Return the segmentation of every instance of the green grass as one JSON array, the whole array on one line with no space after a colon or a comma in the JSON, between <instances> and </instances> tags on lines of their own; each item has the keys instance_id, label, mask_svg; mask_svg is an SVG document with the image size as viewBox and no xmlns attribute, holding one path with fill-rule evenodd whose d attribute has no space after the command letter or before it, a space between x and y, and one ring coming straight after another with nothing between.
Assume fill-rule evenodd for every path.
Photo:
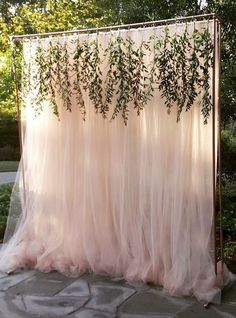
<instances>
[{"instance_id":1,"label":"green grass","mask_svg":"<svg viewBox=\"0 0 236 318\"><path fill-rule=\"evenodd\" d=\"M6 172L17 171L19 163L18 161L0 161L0 172Z\"/></svg>"}]
</instances>

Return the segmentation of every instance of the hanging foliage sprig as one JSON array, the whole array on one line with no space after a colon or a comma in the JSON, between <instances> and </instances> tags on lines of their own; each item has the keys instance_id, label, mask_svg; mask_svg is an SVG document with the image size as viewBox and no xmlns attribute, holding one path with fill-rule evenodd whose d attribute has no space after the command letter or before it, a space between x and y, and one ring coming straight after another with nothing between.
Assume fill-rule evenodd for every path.
<instances>
[{"instance_id":1,"label":"hanging foliage sprig","mask_svg":"<svg viewBox=\"0 0 236 318\"><path fill-rule=\"evenodd\" d=\"M61 63L61 70L60 83L61 93L63 102L63 106L67 109L66 110L72 111L72 100L71 102L72 96L72 84L70 80L70 75L72 68L71 64L70 66L69 54L66 41L65 40L62 46L62 53L60 57Z\"/></svg>"},{"instance_id":2,"label":"hanging foliage sprig","mask_svg":"<svg viewBox=\"0 0 236 318\"><path fill-rule=\"evenodd\" d=\"M76 49L73 58L74 59L73 68L75 78L73 83L73 87L76 97L77 102L80 110L82 114L83 119L85 122L86 114L86 110L82 92L81 85L82 81L80 72L81 68L81 60L83 51L83 47L80 43L79 38L76 42Z\"/></svg>"},{"instance_id":3,"label":"hanging foliage sprig","mask_svg":"<svg viewBox=\"0 0 236 318\"><path fill-rule=\"evenodd\" d=\"M210 83L213 53L213 46L210 33L208 28L201 30L194 30L192 34L188 33L187 25L182 33L171 35L168 25L165 27L163 36L152 35L147 41L142 41L137 45L130 37L112 36L106 49L102 48L98 40L98 36L92 40L74 41L74 53L68 51L68 41L50 41L47 49L38 44L35 56L35 61L37 72L33 75L34 79L36 95L35 106L36 113L41 113L45 100L49 101L55 115L59 116L59 101L62 100L62 104L66 110L72 111L72 101L74 95L84 120L86 116L84 96L87 93L96 111L106 119L111 110L111 118L115 119L119 113L123 117L124 123L128 123L129 113L132 107L140 115L150 99L154 96L155 90L159 90L164 101L168 113L170 113L173 107L177 107L177 121L179 121L183 109L189 112L198 97L201 102L201 112L206 124L212 108L212 99L210 89ZM30 67L26 60L25 69L22 74L22 79L25 84L25 92L29 91L31 86ZM103 61L107 61L107 66L103 65ZM102 74L101 69L105 69L105 74Z\"/></svg>"},{"instance_id":4,"label":"hanging foliage sprig","mask_svg":"<svg viewBox=\"0 0 236 318\"><path fill-rule=\"evenodd\" d=\"M109 108L112 103L113 98L116 90L116 86L118 82L117 72L115 67L116 65L119 53L118 51L116 42L111 38L111 39L106 50L105 49L105 53L104 57L108 56L108 70L105 79L105 98L101 112L104 118L106 118L109 111Z\"/></svg>"},{"instance_id":5,"label":"hanging foliage sprig","mask_svg":"<svg viewBox=\"0 0 236 318\"><path fill-rule=\"evenodd\" d=\"M35 58L35 62L37 66L37 72L35 73L34 80L34 87L33 87L36 93L35 94L36 97L34 102L34 106L36 114L38 114L42 112L43 108L43 104L48 98L48 94L49 92L47 83L48 81L47 75L48 73L47 68L48 66L46 58L46 53L44 49L43 49L41 45L39 45L36 50Z\"/></svg>"},{"instance_id":6,"label":"hanging foliage sprig","mask_svg":"<svg viewBox=\"0 0 236 318\"><path fill-rule=\"evenodd\" d=\"M204 59L203 60L203 65L200 66L201 69L203 74L202 78L200 79L202 90L203 88L202 104L201 111L204 118L204 122L206 125L208 118L209 118L212 107L212 100L210 90L210 68L212 67L213 61L213 46L208 28L205 28L201 34L201 38L202 42L200 58Z\"/></svg>"},{"instance_id":7,"label":"hanging foliage sprig","mask_svg":"<svg viewBox=\"0 0 236 318\"><path fill-rule=\"evenodd\" d=\"M133 65L135 66L134 69L134 75L132 79L132 92L133 98L134 108L137 109L137 115L139 115L153 95L153 89L148 85L149 71L144 59L147 53L148 45L145 41L142 41L140 46L136 49L133 49L133 54L134 56L136 61L134 61Z\"/></svg>"},{"instance_id":8,"label":"hanging foliage sprig","mask_svg":"<svg viewBox=\"0 0 236 318\"><path fill-rule=\"evenodd\" d=\"M54 66L53 52L54 48L51 41L50 40L48 53L49 54L45 55L45 66L46 70L45 74L47 82L47 88L45 88L46 93L47 91L48 98L50 102L50 106L52 107L54 115L55 114L59 119L59 114L58 107L56 99L56 89L55 85L56 79L54 75L55 75Z\"/></svg>"},{"instance_id":9,"label":"hanging foliage sprig","mask_svg":"<svg viewBox=\"0 0 236 318\"><path fill-rule=\"evenodd\" d=\"M165 32L162 49L158 57L157 65L159 73L157 78L158 88L161 92L161 97L163 97L165 101L165 104L167 108L167 112L170 114L171 110L178 98L176 84L177 86L177 76L174 66L173 68L174 56L174 52L171 46L171 37L169 31L169 29L166 25ZM174 43L178 41L175 37L173 40Z\"/></svg>"},{"instance_id":10,"label":"hanging foliage sprig","mask_svg":"<svg viewBox=\"0 0 236 318\"><path fill-rule=\"evenodd\" d=\"M96 112L100 112L103 107L102 94L102 80L101 78L102 74L100 68L101 61L100 54L100 46L97 39L90 41L89 40L84 42L81 54L82 61L80 71L80 78L83 85L83 89L88 91L89 97L93 104L95 108Z\"/></svg>"},{"instance_id":11,"label":"hanging foliage sprig","mask_svg":"<svg viewBox=\"0 0 236 318\"><path fill-rule=\"evenodd\" d=\"M148 97L150 100L152 96L153 98L154 92L157 88L158 89L157 83L158 83L158 62L160 58L160 54L163 43L163 41L161 38L157 38L155 35L151 35L153 36L150 36L149 40L146 45L146 47L148 51L149 56L152 55L152 59L147 68L149 74L148 78L148 82L146 90L146 93Z\"/></svg>"},{"instance_id":12,"label":"hanging foliage sprig","mask_svg":"<svg viewBox=\"0 0 236 318\"><path fill-rule=\"evenodd\" d=\"M194 29L192 37L192 43L190 56L188 60L189 62L187 72L187 89L186 93L188 98L186 106L186 111L190 110L190 109L198 95L198 89L200 84L200 80L199 67L200 63L198 57L200 44L201 42L199 41L200 37L199 31L195 29Z\"/></svg>"},{"instance_id":13,"label":"hanging foliage sprig","mask_svg":"<svg viewBox=\"0 0 236 318\"><path fill-rule=\"evenodd\" d=\"M23 54L21 67L22 87L22 97L26 98L31 89L31 81L30 79L32 74L31 65L32 61L31 54L31 44L28 52L29 56L28 58Z\"/></svg>"},{"instance_id":14,"label":"hanging foliage sprig","mask_svg":"<svg viewBox=\"0 0 236 318\"><path fill-rule=\"evenodd\" d=\"M178 82L176 86L178 94L177 97L177 121L181 120L180 119L180 115L184 107L188 101L188 94L187 96L188 86L187 70L188 64L188 56L189 50L191 47L191 45L189 41L189 37L186 25L184 33L178 37L176 49L177 49L176 56L176 68L177 82Z\"/></svg>"},{"instance_id":15,"label":"hanging foliage sprig","mask_svg":"<svg viewBox=\"0 0 236 318\"><path fill-rule=\"evenodd\" d=\"M110 75L114 76L114 80L112 79L106 81L109 83L113 82L113 84L117 83L117 88L116 92L117 98L112 116L113 120L121 112L125 124L127 124L128 118L128 111L129 113L128 105L132 98L132 83L134 72L136 66L134 62L134 58L132 54L132 47L134 43L130 37L125 40L119 35L114 43L115 44L112 50L113 54L113 59L114 57L113 64L114 68ZM112 90L114 89L114 85L112 88Z\"/></svg>"}]
</instances>

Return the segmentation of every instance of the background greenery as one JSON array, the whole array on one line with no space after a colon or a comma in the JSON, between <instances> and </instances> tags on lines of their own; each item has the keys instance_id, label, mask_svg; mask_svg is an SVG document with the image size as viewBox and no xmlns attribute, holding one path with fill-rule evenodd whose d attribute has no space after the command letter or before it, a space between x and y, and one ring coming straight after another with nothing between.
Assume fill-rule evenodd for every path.
<instances>
[{"instance_id":1,"label":"background greenery","mask_svg":"<svg viewBox=\"0 0 236 318\"><path fill-rule=\"evenodd\" d=\"M34 33L77 28L147 21L214 12L218 14L222 22L222 124L223 128L222 135L222 159L224 176L223 183L224 233L226 244L226 254L229 261L236 260L236 171L235 167L236 157L236 40L236 0L168 0L70 0L12 0L0 2L0 137L0 160L19 160L19 149L17 132L16 109L14 98L14 86L11 74L10 55L9 34L15 34ZM0 229L5 227L6 215L8 209L11 186L0 187Z\"/></svg>"}]
</instances>

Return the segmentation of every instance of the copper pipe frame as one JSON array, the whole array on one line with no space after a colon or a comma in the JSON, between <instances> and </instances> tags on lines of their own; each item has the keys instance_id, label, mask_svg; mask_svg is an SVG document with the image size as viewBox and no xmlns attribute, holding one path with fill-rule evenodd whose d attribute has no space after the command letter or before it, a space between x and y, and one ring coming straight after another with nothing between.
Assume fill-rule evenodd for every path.
<instances>
[{"instance_id":1,"label":"copper pipe frame","mask_svg":"<svg viewBox=\"0 0 236 318\"><path fill-rule=\"evenodd\" d=\"M213 91L212 100L213 105L212 114L212 173L213 193L212 191L213 199L213 226L212 231L214 246L214 259L215 273L217 276L217 250L216 229L216 181L215 166L216 162L215 153L215 118L216 106L215 85L216 75L215 70L216 60L215 62L216 56L216 20L214 17L213 22L213 43L214 47L213 52L213 64L212 85L212 93Z\"/></svg>"},{"instance_id":2,"label":"copper pipe frame","mask_svg":"<svg viewBox=\"0 0 236 318\"><path fill-rule=\"evenodd\" d=\"M200 20L204 20L204 19L208 20L217 18L219 20L215 13L209 13L211 14L206 14L184 17L182 17L171 19L152 21L138 23L119 25L109 26L105 27L89 28L84 28L66 31L61 31L42 33L29 34L19 35L11 35L10 37L10 41L13 41L34 38L38 38L52 36L65 35L85 33L90 33L110 31L115 30L135 28L142 27L151 27L165 25L180 23L195 21Z\"/></svg>"},{"instance_id":3,"label":"copper pipe frame","mask_svg":"<svg viewBox=\"0 0 236 318\"><path fill-rule=\"evenodd\" d=\"M221 147L221 106L220 102L221 83L221 25L219 20L216 16L213 20L213 35L214 41L213 64L213 76L212 80L213 92L213 102L212 125L212 150L213 184L213 226L214 248L214 253L215 271L216 275L218 274L223 275L224 250L223 233L223 220L222 197L222 170ZM220 258L221 264L220 273L218 273L217 264L217 244L216 221L217 217L216 202L217 197L218 199L218 208L220 228L219 236L220 238ZM218 62L218 67L216 71L216 62ZM217 130L217 141L216 140L215 133ZM215 148L216 142L217 142L217 153ZM217 189L217 180L218 182L218 192ZM217 115L217 123L216 120L216 113Z\"/></svg>"},{"instance_id":4,"label":"copper pipe frame","mask_svg":"<svg viewBox=\"0 0 236 318\"><path fill-rule=\"evenodd\" d=\"M213 64L213 76L212 80L213 90L213 94L212 98L213 102L212 123L212 151L213 195L213 228L212 230L214 238L214 256L215 272L217 275L217 253L216 230L216 195L217 197L216 188L216 176L215 169L216 161L219 165L217 170L219 183L218 192L219 203L220 223L220 256L223 264L224 257L223 240L223 222L222 199L222 181L221 144L221 122L220 99L220 90L221 86L220 69L218 74L216 74L215 69L216 49L218 50L219 68L220 66L220 34L221 30L220 21L216 14L212 13L213 14L208 14L164 20L146 22L140 23L94 28L89 28L76 30L52 32L26 35L14 35L9 37L12 44L14 41L27 39L70 34L89 33L103 31L107 31L131 28L146 27L150 27L173 24L179 22L186 22L204 19L208 20L213 19L213 35L214 41ZM13 70L16 93L16 99L18 119L19 136L21 153L22 154L21 118L20 105L19 90L16 73L15 57L13 52ZM215 112L218 111L218 122L217 126L218 138L217 142L218 146L217 157L215 154ZM24 198L25 196L25 178L24 174L23 157L22 159L23 182L24 192ZM217 97L215 90L215 83L217 75L219 77L217 93ZM218 102L218 110L216 108Z\"/></svg>"},{"instance_id":5,"label":"copper pipe frame","mask_svg":"<svg viewBox=\"0 0 236 318\"><path fill-rule=\"evenodd\" d=\"M220 226L220 247L221 269L221 275L223 275L224 250L223 229L223 216L222 195L222 160L221 139L221 93L220 95L221 89L221 62L220 64L221 58L221 24L219 20L217 25L218 29L217 31L218 41L218 50L219 66L219 70L218 91L218 192L219 204Z\"/></svg>"}]
</instances>

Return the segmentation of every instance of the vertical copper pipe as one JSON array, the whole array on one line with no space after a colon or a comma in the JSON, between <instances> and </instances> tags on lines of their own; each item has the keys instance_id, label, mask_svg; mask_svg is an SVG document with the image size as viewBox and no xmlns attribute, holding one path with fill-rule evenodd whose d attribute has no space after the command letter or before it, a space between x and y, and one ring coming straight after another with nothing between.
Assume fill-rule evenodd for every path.
<instances>
[{"instance_id":1,"label":"vertical copper pipe","mask_svg":"<svg viewBox=\"0 0 236 318\"><path fill-rule=\"evenodd\" d=\"M16 59L14 47L14 45L16 44L12 43L11 53L12 59L12 72L14 81L15 89L15 96L17 112L18 131L19 137L20 154L21 158L22 180L23 178L23 189L24 207L25 205L26 199L25 175L23 159L23 147L22 132L21 117L20 100L20 96L18 83L17 74L16 63Z\"/></svg>"},{"instance_id":2,"label":"vertical copper pipe","mask_svg":"<svg viewBox=\"0 0 236 318\"><path fill-rule=\"evenodd\" d=\"M216 164L215 155L215 117L216 105L215 90L215 86L216 74L215 70L216 62L215 64L216 52L216 19L214 16L213 21L213 40L214 38L213 46L214 44L213 53L213 64L212 85L212 90L213 94L212 101L213 106L212 113L212 167L213 195L213 230L214 258L215 272L217 276L217 252L216 231L216 182L215 175L216 177L215 170L215 162Z\"/></svg>"},{"instance_id":3,"label":"vertical copper pipe","mask_svg":"<svg viewBox=\"0 0 236 318\"><path fill-rule=\"evenodd\" d=\"M223 272L224 252L223 231L223 218L222 197L222 161L221 140L221 25L219 21L217 25L218 27L218 33L217 31L218 39L218 49L219 67L219 71L218 92L218 181L218 191L219 203L220 225L220 251L221 265L222 263L221 270L221 275Z\"/></svg>"}]
</instances>

